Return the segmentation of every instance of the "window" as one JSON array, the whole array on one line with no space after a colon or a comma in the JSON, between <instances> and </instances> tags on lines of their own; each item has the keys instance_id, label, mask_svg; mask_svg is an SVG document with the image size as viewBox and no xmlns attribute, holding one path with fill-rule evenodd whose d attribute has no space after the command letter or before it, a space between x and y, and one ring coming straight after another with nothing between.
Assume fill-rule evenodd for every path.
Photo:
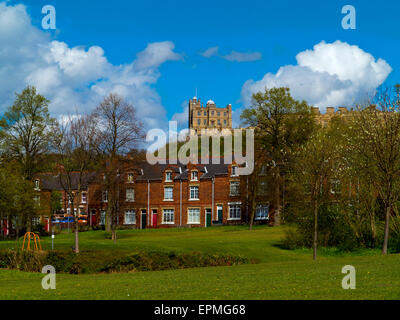
<instances>
[{"instance_id":1,"label":"window","mask_svg":"<svg viewBox=\"0 0 400 320\"><path fill-rule=\"evenodd\" d=\"M173 200L173 187L164 187L164 200Z\"/></svg>"},{"instance_id":2,"label":"window","mask_svg":"<svg viewBox=\"0 0 400 320\"><path fill-rule=\"evenodd\" d=\"M197 181L198 179L198 171L191 171L191 180L193 181Z\"/></svg>"},{"instance_id":3,"label":"window","mask_svg":"<svg viewBox=\"0 0 400 320\"><path fill-rule=\"evenodd\" d=\"M206 110L204 113L204 116L207 116Z\"/></svg>"},{"instance_id":4,"label":"window","mask_svg":"<svg viewBox=\"0 0 400 320\"><path fill-rule=\"evenodd\" d=\"M218 125L221 125L221 121L219 119L218 121Z\"/></svg>"},{"instance_id":5,"label":"window","mask_svg":"<svg viewBox=\"0 0 400 320\"><path fill-rule=\"evenodd\" d=\"M224 119L224 125L228 124L227 123L226 119L225 121Z\"/></svg>"},{"instance_id":6,"label":"window","mask_svg":"<svg viewBox=\"0 0 400 320\"><path fill-rule=\"evenodd\" d=\"M108 202L108 191L102 191L102 202Z\"/></svg>"},{"instance_id":7,"label":"window","mask_svg":"<svg viewBox=\"0 0 400 320\"><path fill-rule=\"evenodd\" d=\"M133 183L134 181L134 177L133 173L128 173L127 176L127 182L129 183Z\"/></svg>"},{"instance_id":8,"label":"window","mask_svg":"<svg viewBox=\"0 0 400 320\"><path fill-rule=\"evenodd\" d=\"M40 196L36 195L35 197L34 195L34 201L36 206L40 206Z\"/></svg>"},{"instance_id":9,"label":"window","mask_svg":"<svg viewBox=\"0 0 400 320\"><path fill-rule=\"evenodd\" d=\"M331 193L334 194L340 194L341 192L341 190L340 181L335 179L331 181Z\"/></svg>"},{"instance_id":10,"label":"window","mask_svg":"<svg viewBox=\"0 0 400 320\"><path fill-rule=\"evenodd\" d=\"M188 211L188 224L199 224L200 222L200 209L198 208L189 208Z\"/></svg>"},{"instance_id":11,"label":"window","mask_svg":"<svg viewBox=\"0 0 400 320\"><path fill-rule=\"evenodd\" d=\"M240 220L241 216L241 208L239 204L232 204L230 205L229 206L229 220Z\"/></svg>"},{"instance_id":12,"label":"window","mask_svg":"<svg viewBox=\"0 0 400 320\"><path fill-rule=\"evenodd\" d=\"M166 224L174 224L174 209L163 209L163 223Z\"/></svg>"},{"instance_id":13,"label":"window","mask_svg":"<svg viewBox=\"0 0 400 320\"><path fill-rule=\"evenodd\" d=\"M34 183L36 191L37 190L41 189L40 188L40 181L39 180L35 180Z\"/></svg>"},{"instance_id":14,"label":"window","mask_svg":"<svg viewBox=\"0 0 400 320\"><path fill-rule=\"evenodd\" d=\"M199 112L198 110L198 116L202 115L201 114L200 110Z\"/></svg>"},{"instance_id":15,"label":"window","mask_svg":"<svg viewBox=\"0 0 400 320\"><path fill-rule=\"evenodd\" d=\"M237 166L232 166L232 171L231 175L234 176L238 176Z\"/></svg>"},{"instance_id":16,"label":"window","mask_svg":"<svg viewBox=\"0 0 400 320\"><path fill-rule=\"evenodd\" d=\"M124 223L128 225L136 224L136 215L135 210L126 210L125 212Z\"/></svg>"},{"instance_id":17,"label":"window","mask_svg":"<svg viewBox=\"0 0 400 320\"><path fill-rule=\"evenodd\" d=\"M131 202L135 201L134 200L134 189L126 189L126 201Z\"/></svg>"},{"instance_id":18,"label":"window","mask_svg":"<svg viewBox=\"0 0 400 320\"><path fill-rule=\"evenodd\" d=\"M211 113L212 117L214 115L214 111L212 111Z\"/></svg>"},{"instance_id":19,"label":"window","mask_svg":"<svg viewBox=\"0 0 400 320\"><path fill-rule=\"evenodd\" d=\"M86 192L82 192L81 197L81 202L83 203L87 203L87 193Z\"/></svg>"},{"instance_id":20,"label":"window","mask_svg":"<svg viewBox=\"0 0 400 320\"><path fill-rule=\"evenodd\" d=\"M190 189L190 199L194 200L198 200L199 198L199 187L197 186L191 186Z\"/></svg>"},{"instance_id":21,"label":"window","mask_svg":"<svg viewBox=\"0 0 400 320\"><path fill-rule=\"evenodd\" d=\"M256 207L256 211L255 220L268 220L268 206L266 205L259 205Z\"/></svg>"},{"instance_id":22,"label":"window","mask_svg":"<svg viewBox=\"0 0 400 320\"><path fill-rule=\"evenodd\" d=\"M230 182L230 195L232 196L236 196L240 194L240 182L238 181L234 181Z\"/></svg>"},{"instance_id":23,"label":"window","mask_svg":"<svg viewBox=\"0 0 400 320\"><path fill-rule=\"evenodd\" d=\"M227 114L225 111L224 114L225 118Z\"/></svg>"},{"instance_id":24,"label":"window","mask_svg":"<svg viewBox=\"0 0 400 320\"><path fill-rule=\"evenodd\" d=\"M102 210L100 213L100 225L105 225L105 221L106 211Z\"/></svg>"},{"instance_id":25,"label":"window","mask_svg":"<svg viewBox=\"0 0 400 320\"><path fill-rule=\"evenodd\" d=\"M165 181L172 181L172 172L166 172L165 175Z\"/></svg>"},{"instance_id":26,"label":"window","mask_svg":"<svg viewBox=\"0 0 400 320\"><path fill-rule=\"evenodd\" d=\"M34 225L39 225L40 223L40 217L36 216L32 217L32 225L36 226Z\"/></svg>"},{"instance_id":27,"label":"window","mask_svg":"<svg viewBox=\"0 0 400 320\"><path fill-rule=\"evenodd\" d=\"M204 122L204 124L205 126L207 122L205 118L203 122Z\"/></svg>"},{"instance_id":28,"label":"window","mask_svg":"<svg viewBox=\"0 0 400 320\"><path fill-rule=\"evenodd\" d=\"M200 125L200 119L198 119L197 122L198 125Z\"/></svg>"},{"instance_id":29,"label":"window","mask_svg":"<svg viewBox=\"0 0 400 320\"><path fill-rule=\"evenodd\" d=\"M217 116L219 117L220 116L220 112L217 112Z\"/></svg>"}]
</instances>

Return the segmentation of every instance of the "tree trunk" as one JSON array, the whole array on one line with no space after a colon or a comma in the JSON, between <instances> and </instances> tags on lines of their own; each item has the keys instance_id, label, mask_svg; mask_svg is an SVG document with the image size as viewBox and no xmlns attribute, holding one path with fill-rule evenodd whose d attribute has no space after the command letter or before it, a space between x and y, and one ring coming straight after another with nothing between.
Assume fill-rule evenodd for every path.
<instances>
[{"instance_id":1,"label":"tree trunk","mask_svg":"<svg viewBox=\"0 0 400 320\"><path fill-rule=\"evenodd\" d=\"M111 232L112 230L112 216L111 211L109 207L109 204L106 211L105 225L105 229L107 232Z\"/></svg>"},{"instance_id":2,"label":"tree trunk","mask_svg":"<svg viewBox=\"0 0 400 320\"><path fill-rule=\"evenodd\" d=\"M114 242L115 244L117 241L117 236L115 228L112 228L112 239Z\"/></svg>"},{"instance_id":3,"label":"tree trunk","mask_svg":"<svg viewBox=\"0 0 400 320\"><path fill-rule=\"evenodd\" d=\"M388 205L386 209L385 225L384 236L384 240L382 250L382 255L386 255L387 253L388 244L389 234L389 228L391 209L391 205Z\"/></svg>"},{"instance_id":4,"label":"tree trunk","mask_svg":"<svg viewBox=\"0 0 400 320\"><path fill-rule=\"evenodd\" d=\"M79 229L79 225L77 215L75 214L74 207L74 202L75 201L71 200L70 211L71 209L72 214L74 217L75 234L74 237L74 251L75 253L79 253L79 235L78 233Z\"/></svg>"},{"instance_id":5,"label":"tree trunk","mask_svg":"<svg viewBox=\"0 0 400 320\"><path fill-rule=\"evenodd\" d=\"M79 225L77 217L75 217L75 249L75 253L79 253Z\"/></svg>"},{"instance_id":6,"label":"tree trunk","mask_svg":"<svg viewBox=\"0 0 400 320\"><path fill-rule=\"evenodd\" d=\"M250 217L249 230L252 230L254 222L256 207L256 193L257 193L253 185L251 189L250 204Z\"/></svg>"},{"instance_id":7,"label":"tree trunk","mask_svg":"<svg viewBox=\"0 0 400 320\"><path fill-rule=\"evenodd\" d=\"M317 253L318 235L318 204L317 200L314 200L314 230L313 249L313 260L316 260L317 258Z\"/></svg>"},{"instance_id":8,"label":"tree trunk","mask_svg":"<svg viewBox=\"0 0 400 320\"><path fill-rule=\"evenodd\" d=\"M372 212L371 211L370 218L371 231L372 237L372 247L374 247L376 242L376 231L375 218L375 214Z\"/></svg>"},{"instance_id":9,"label":"tree trunk","mask_svg":"<svg viewBox=\"0 0 400 320\"><path fill-rule=\"evenodd\" d=\"M274 226L279 226L281 223L280 215L281 211L280 197L280 190L279 179L276 179L275 184L274 206Z\"/></svg>"}]
</instances>

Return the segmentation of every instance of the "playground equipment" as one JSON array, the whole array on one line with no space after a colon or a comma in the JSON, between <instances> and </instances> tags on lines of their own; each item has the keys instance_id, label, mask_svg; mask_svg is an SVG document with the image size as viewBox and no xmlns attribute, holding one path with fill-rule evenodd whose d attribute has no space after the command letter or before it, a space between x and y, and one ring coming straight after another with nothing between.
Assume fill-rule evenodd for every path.
<instances>
[{"instance_id":1,"label":"playground equipment","mask_svg":"<svg viewBox=\"0 0 400 320\"><path fill-rule=\"evenodd\" d=\"M24 238L22 246L22 250L24 250L25 246L25 242L27 238L28 240L26 250L29 251L31 250L30 244L31 242L31 238L34 242L34 246L33 250L39 251L37 250L42 250L40 239L39 235L32 232L27 232L24 236Z\"/></svg>"}]
</instances>

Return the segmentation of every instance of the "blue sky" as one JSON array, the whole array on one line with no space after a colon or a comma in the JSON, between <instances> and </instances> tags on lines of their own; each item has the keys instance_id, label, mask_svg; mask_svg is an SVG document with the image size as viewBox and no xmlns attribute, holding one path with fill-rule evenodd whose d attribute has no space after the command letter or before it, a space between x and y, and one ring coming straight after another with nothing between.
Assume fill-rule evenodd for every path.
<instances>
[{"instance_id":1,"label":"blue sky","mask_svg":"<svg viewBox=\"0 0 400 320\"><path fill-rule=\"evenodd\" d=\"M269 72L272 78L282 66L297 65L296 55L322 42L333 43L338 40L349 45L355 45L375 59L383 59L391 69L384 83L390 85L400 82L399 72L400 64L398 56L400 49L400 3L396 1L277 1L255 0L239 1L124 1L120 0L108 1L81 0L45 1L33 0L19 1L9 0L7 6L24 3L32 25L46 35L48 41L58 41L67 44L68 48L77 47L86 50L92 46L101 47L109 64L116 66L129 64L136 59L136 55L150 44L168 41L174 45L173 51L177 56L170 55L152 71L153 80L146 84L146 89L152 95L158 95L158 104L162 115L156 123L162 126L167 118L185 119L182 105L198 91L198 95L204 102L212 98L220 107L232 102L237 117L246 102L242 92L245 82L249 80L259 81ZM49 3L56 8L57 30L43 31L41 27L42 14L40 9ZM356 30L344 30L341 25L342 16L341 9L345 4L352 4L356 10ZM230 61L223 57L233 52L248 54L255 53L261 57L252 61ZM218 47L218 55L204 57L201 53L212 47ZM365 84L359 86L353 96L359 95ZM91 109L90 103L95 103L94 97L83 109ZM92 84L82 82L82 91ZM78 85L73 85L73 92L81 91ZM139 100L145 99L145 93L141 93ZM132 103L140 105L132 95ZM300 90L295 98L302 98ZM335 81L331 79L317 81ZM55 113L61 112L55 108ZM319 106L324 107L322 101Z\"/></svg>"}]
</instances>

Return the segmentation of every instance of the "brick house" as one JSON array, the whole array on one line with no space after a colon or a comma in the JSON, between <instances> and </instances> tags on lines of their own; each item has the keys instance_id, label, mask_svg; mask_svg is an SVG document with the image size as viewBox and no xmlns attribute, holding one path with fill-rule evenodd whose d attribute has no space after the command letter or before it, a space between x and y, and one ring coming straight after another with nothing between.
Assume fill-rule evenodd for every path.
<instances>
[{"instance_id":1,"label":"brick house","mask_svg":"<svg viewBox=\"0 0 400 320\"><path fill-rule=\"evenodd\" d=\"M227 225L240 224L248 222L247 204L246 200L247 176L238 176L238 166L234 164L194 164L190 163L186 165L178 164L161 164L151 165L144 161L140 163L125 161L120 178L118 197L118 211L117 224L134 228L201 227L208 227L214 225ZM89 216L89 222L91 226L105 224L105 218L108 202L108 193L103 182L105 178L102 173L89 173L88 182L84 197L77 206ZM41 194L57 190L63 193L63 209L68 212L68 202L64 193L50 175L42 176ZM268 222L268 204L264 203L256 217L257 222Z\"/></svg>"}]
</instances>

